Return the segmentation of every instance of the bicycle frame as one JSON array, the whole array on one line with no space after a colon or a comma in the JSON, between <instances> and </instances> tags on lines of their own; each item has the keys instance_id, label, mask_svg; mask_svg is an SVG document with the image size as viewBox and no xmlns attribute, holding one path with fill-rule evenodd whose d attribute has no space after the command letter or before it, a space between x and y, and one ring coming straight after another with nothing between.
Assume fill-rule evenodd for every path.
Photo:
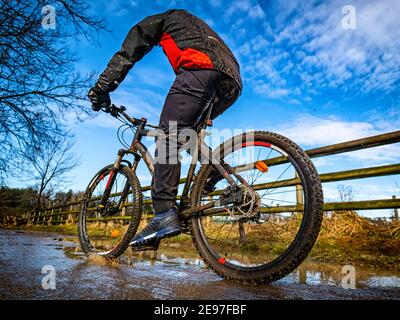
<instances>
[{"instance_id":1,"label":"bicycle frame","mask_svg":"<svg viewBox=\"0 0 400 320\"><path fill-rule=\"evenodd\" d=\"M124 107L119 108L114 106L117 111L111 112L116 118L120 114L133 125L137 128L129 149L120 149L112 170L109 176L103 196L99 205L100 209L104 209L111 192L115 179L115 173L120 167L122 162L127 162L133 173L135 172L140 161L142 158L153 177L154 173L154 162L146 147L141 141L144 136L157 136L157 130L152 130L146 129L146 126L158 129L159 127L148 124L146 118L137 119L131 117L124 112ZM210 105L205 115L198 124L197 129L197 138L200 143L192 157L199 160L203 154L206 158L219 173L223 177L227 180L232 190L237 190L239 187L230 174L232 174L243 184L248 186L247 182L239 175L227 164L222 161L215 158L211 148L204 142L205 130L208 125L211 125L210 120L212 105ZM194 215L199 215L204 216L217 214L222 212L226 212L226 208L213 208L221 205L219 201L211 201L205 205L189 208L190 196L189 194L197 165L197 161L191 161L183 190L181 195L178 213L181 219L188 219ZM121 208L126 198L129 191L129 183L127 181L117 207ZM131 154L135 157L133 164L123 159L126 154Z\"/></svg>"}]
</instances>

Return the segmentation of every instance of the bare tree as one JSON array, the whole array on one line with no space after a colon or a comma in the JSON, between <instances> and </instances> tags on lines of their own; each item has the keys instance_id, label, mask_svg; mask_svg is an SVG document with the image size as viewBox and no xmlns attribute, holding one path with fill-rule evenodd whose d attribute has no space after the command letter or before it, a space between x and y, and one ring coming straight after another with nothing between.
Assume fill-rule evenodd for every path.
<instances>
[{"instance_id":1,"label":"bare tree","mask_svg":"<svg viewBox=\"0 0 400 320\"><path fill-rule=\"evenodd\" d=\"M351 186L349 185L339 185L338 184L337 189L339 193L340 199L342 202L346 202L354 200L353 199L353 190Z\"/></svg>"},{"instance_id":2,"label":"bare tree","mask_svg":"<svg viewBox=\"0 0 400 320\"><path fill-rule=\"evenodd\" d=\"M89 8L86 1L80 0L55 0L51 2L55 12L55 29L44 28L42 21L44 17L42 9L48 4L47 0L34 0L30 1L12 0L2 0L0 4L0 183L4 183L6 178L16 172L28 146L35 149L35 153L40 153L44 144L53 137L63 136L66 130L62 119L68 114L80 118L87 113L87 105L84 101L88 86L93 83L93 75L83 75L75 70L76 54L70 50L70 44L81 37L94 41L98 32L105 29L103 21L93 18L87 13Z\"/></svg>"},{"instance_id":3,"label":"bare tree","mask_svg":"<svg viewBox=\"0 0 400 320\"><path fill-rule=\"evenodd\" d=\"M74 145L74 141L66 137L58 139L53 139L49 141L41 148L40 152L36 152L35 148L28 149L31 150L25 154L26 166L31 169L26 171L28 178L36 184L37 192L37 199L36 208L40 210L42 203L42 198L44 194L50 187L54 191L59 185L69 183L70 181L67 174L79 164L79 163L74 154L72 149Z\"/></svg>"}]
</instances>

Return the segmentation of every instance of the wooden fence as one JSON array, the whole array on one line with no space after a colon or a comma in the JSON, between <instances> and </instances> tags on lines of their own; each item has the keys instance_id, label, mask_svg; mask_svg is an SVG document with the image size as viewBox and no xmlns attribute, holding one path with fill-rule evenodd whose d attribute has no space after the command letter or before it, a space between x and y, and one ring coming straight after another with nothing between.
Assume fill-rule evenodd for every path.
<instances>
[{"instance_id":1,"label":"wooden fence","mask_svg":"<svg viewBox=\"0 0 400 320\"><path fill-rule=\"evenodd\" d=\"M389 133L383 134L355 140L322 147L311 149L306 151L309 156L313 158L338 154L380 146L392 144L400 142L400 131L396 131ZM80 201L76 201L64 205L47 208L37 212L30 212L15 220L15 224L23 224L27 223L32 224L71 224L76 223L77 218L80 208ZM380 166L319 174L322 182L323 183L359 179L383 176L395 175L400 173L400 163L388 165ZM328 202L324 204L324 211L361 210L388 209L394 209L394 214L398 220L397 208L400 208L400 199L394 197L387 199L358 201L340 202ZM296 206L275 206L277 207L268 208L268 212L287 212L296 211ZM294 186L299 184L299 178L284 180L274 183L274 187L285 186ZM275 165L287 162L284 157L278 157L267 160L268 165L274 164ZM270 183L259 184L254 186L257 190L267 189ZM110 219L124 220L129 218L127 215L122 217L111 217ZM145 186L141 190L148 191L151 186ZM152 200L144 200L144 204L150 204ZM186 179L181 179L180 184L184 183ZM212 193L215 195L220 191L216 191Z\"/></svg>"}]
</instances>

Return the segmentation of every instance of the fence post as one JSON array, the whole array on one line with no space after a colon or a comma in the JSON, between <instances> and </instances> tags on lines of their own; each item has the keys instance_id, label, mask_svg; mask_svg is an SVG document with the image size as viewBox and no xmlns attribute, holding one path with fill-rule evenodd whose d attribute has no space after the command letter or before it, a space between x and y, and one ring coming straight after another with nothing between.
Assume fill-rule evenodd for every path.
<instances>
[{"instance_id":1,"label":"fence post","mask_svg":"<svg viewBox=\"0 0 400 320\"><path fill-rule=\"evenodd\" d=\"M28 212L27 215L27 226L30 226L32 217L32 212Z\"/></svg>"},{"instance_id":2,"label":"fence post","mask_svg":"<svg viewBox=\"0 0 400 320\"><path fill-rule=\"evenodd\" d=\"M297 205L302 204L304 204L303 193L303 189L301 184L296 184L296 201ZM296 170L295 175L296 180L299 177Z\"/></svg>"},{"instance_id":3,"label":"fence post","mask_svg":"<svg viewBox=\"0 0 400 320\"><path fill-rule=\"evenodd\" d=\"M296 191L296 206L305 204L304 203L303 192L303 188L301 184L297 184L295 185ZM297 173L297 171L295 171L295 179L298 179L299 177ZM295 216L298 216L299 213L297 212L293 212L294 217Z\"/></svg>"},{"instance_id":4,"label":"fence post","mask_svg":"<svg viewBox=\"0 0 400 320\"><path fill-rule=\"evenodd\" d=\"M206 219L206 226L204 227L210 227L212 222L212 216L207 216ZM210 203L213 199L213 197L212 196L208 196L208 200Z\"/></svg>"},{"instance_id":5,"label":"fence post","mask_svg":"<svg viewBox=\"0 0 400 320\"><path fill-rule=\"evenodd\" d=\"M68 215L67 220L65 223L67 225L72 225L74 222L74 213L72 211L74 210L75 206L76 205L71 205Z\"/></svg>"},{"instance_id":6,"label":"fence post","mask_svg":"<svg viewBox=\"0 0 400 320\"><path fill-rule=\"evenodd\" d=\"M392 209L394 210L393 214L394 212L393 220L395 221L399 221L399 213L397 208ZM396 196L394 195L393 194L392 199L396 199Z\"/></svg>"},{"instance_id":7,"label":"fence post","mask_svg":"<svg viewBox=\"0 0 400 320\"><path fill-rule=\"evenodd\" d=\"M126 216L127 208L128 201L128 197L126 198L121 211L121 216L124 217ZM118 222L123 226L128 224L126 220L124 219Z\"/></svg>"},{"instance_id":8,"label":"fence post","mask_svg":"<svg viewBox=\"0 0 400 320\"><path fill-rule=\"evenodd\" d=\"M52 225L53 216L54 210L53 208L50 213L50 215L47 223L49 226Z\"/></svg>"},{"instance_id":9,"label":"fence post","mask_svg":"<svg viewBox=\"0 0 400 320\"><path fill-rule=\"evenodd\" d=\"M302 284L307 284L307 270L304 266L300 266L298 269L299 273L299 283Z\"/></svg>"},{"instance_id":10,"label":"fence post","mask_svg":"<svg viewBox=\"0 0 400 320\"><path fill-rule=\"evenodd\" d=\"M33 217L33 223L34 225L38 224L38 220L39 210L35 209L35 211Z\"/></svg>"},{"instance_id":11,"label":"fence post","mask_svg":"<svg viewBox=\"0 0 400 320\"><path fill-rule=\"evenodd\" d=\"M62 216L61 211L62 213L62 207L60 206L58 210L57 220L56 218L57 223L56 223L57 225L62 223L59 222L62 220Z\"/></svg>"},{"instance_id":12,"label":"fence post","mask_svg":"<svg viewBox=\"0 0 400 320\"><path fill-rule=\"evenodd\" d=\"M69 211L68 212L66 215L64 212L63 217L63 223L61 223L65 225L69 224L69 220L72 210L73 212L74 205L70 205L68 210L66 206L65 209Z\"/></svg>"}]
</instances>

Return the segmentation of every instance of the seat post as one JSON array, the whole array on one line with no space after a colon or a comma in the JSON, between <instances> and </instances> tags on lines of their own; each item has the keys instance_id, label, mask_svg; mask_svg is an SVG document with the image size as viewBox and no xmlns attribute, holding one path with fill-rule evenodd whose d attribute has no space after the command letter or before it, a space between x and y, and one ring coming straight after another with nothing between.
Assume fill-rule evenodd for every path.
<instances>
[{"instance_id":1,"label":"seat post","mask_svg":"<svg viewBox=\"0 0 400 320\"><path fill-rule=\"evenodd\" d=\"M193 127L194 128L196 129L196 132L200 132L200 130L205 129L210 122L209 122L211 115L213 109L214 103L216 96L214 96L214 97L202 113L198 120Z\"/></svg>"}]
</instances>

